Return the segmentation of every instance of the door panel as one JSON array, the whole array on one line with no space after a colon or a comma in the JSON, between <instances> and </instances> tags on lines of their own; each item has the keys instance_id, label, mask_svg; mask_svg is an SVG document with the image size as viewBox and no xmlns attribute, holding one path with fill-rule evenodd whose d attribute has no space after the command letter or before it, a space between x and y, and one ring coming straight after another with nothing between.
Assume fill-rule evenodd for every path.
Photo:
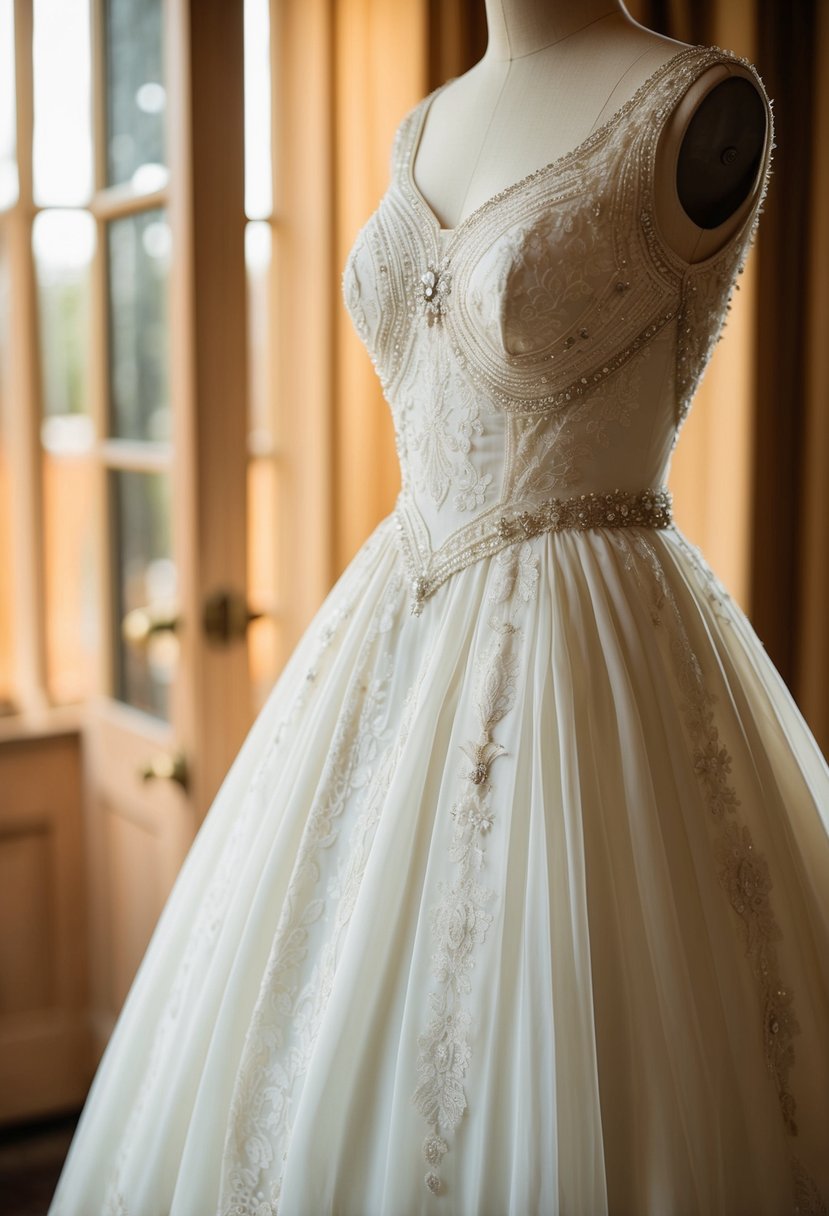
<instances>
[{"instance_id":1,"label":"door panel","mask_svg":"<svg viewBox=\"0 0 829 1216\"><path fill-rule=\"evenodd\" d=\"M215 0L96 0L93 24L97 123L95 212L98 228L93 309L94 412L98 441L100 608L106 642L99 695L89 706L87 725L93 940L93 993L98 1050L102 1049L193 836L250 723L252 702L244 634L217 643L207 634L206 609L222 592L244 601L246 565L246 345L243 168L242 7Z\"/></svg>"},{"instance_id":2,"label":"door panel","mask_svg":"<svg viewBox=\"0 0 829 1216\"><path fill-rule=\"evenodd\" d=\"M29 737L0 736L0 1026L0 1125L79 1104L84 1098L91 1060L88 1021L87 952L81 795L81 751L77 730Z\"/></svg>"},{"instance_id":3,"label":"door panel","mask_svg":"<svg viewBox=\"0 0 829 1216\"><path fill-rule=\"evenodd\" d=\"M97 1013L96 1026L99 1036L105 1038L123 1001L196 827L189 796L176 782L143 777L148 756L166 756L173 746L169 728L140 712L105 699L98 704L86 738L90 769L94 782L94 811L93 920L95 969L93 998Z\"/></svg>"}]
</instances>

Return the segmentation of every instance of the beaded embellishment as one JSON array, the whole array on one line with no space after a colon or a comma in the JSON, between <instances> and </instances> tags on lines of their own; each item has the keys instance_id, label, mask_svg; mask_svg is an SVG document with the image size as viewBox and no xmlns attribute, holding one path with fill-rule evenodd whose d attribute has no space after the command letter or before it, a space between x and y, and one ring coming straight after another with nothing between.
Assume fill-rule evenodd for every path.
<instances>
[{"instance_id":1,"label":"beaded embellishment","mask_svg":"<svg viewBox=\"0 0 829 1216\"><path fill-rule=\"evenodd\" d=\"M505 511L476 520L467 528L460 530L423 565L418 559L418 548L400 497L395 512L398 543L408 575L412 595L411 613L420 616L425 601L454 573L475 561L495 553L517 540L530 538L543 532L604 527L645 527L664 528L672 526L672 494L666 487L636 491L615 490L604 493L591 492L565 498L554 496L544 500L535 510Z\"/></svg>"},{"instance_id":2,"label":"beaded embellishment","mask_svg":"<svg viewBox=\"0 0 829 1216\"><path fill-rule=\"evenodd\" d=\"M447 271L430 266L420 277L420 287L419 296L421 307L430 325L445 311L445 301L451 289L451 277Z\"/></svg>"},{"instance_id":3,"label":"beaded embellishment","mask_svg":"<svg viewBox=\"0 0 829 1216\"><path fill-rule=\"evenodd\" d=\"M574 148L493 194L450 230L444 230L414 180L413 166L432 100L457 78L451 77L418 102L400 126L393 156L393 183L432 244L441 230L448 234L442 255L454 264L456 305L446 323L455 356L481 390L506 412L549 412L585 395L640 352L671 322L677 327L677 425L684 420L693 393L724 324L730 294L754 236L768 185L774 140L770 105L767 148L760 170L760 188L742 226L716 255L690 267L667 245L657 229L652 211L656 148L665 116L695 79L715 63L729 62L749 70L764 97L762 80L750 60L716 46L691 46L680 49L645 79L624 104ZM596 284L597 320L605 310L602 324L585 326L583 318L530 358L507 358L482 340L468 307L477 265L493 241L493 216L501 233L539 213L554 215L560 204L575 212L580 197L591 214L626 247L606 285ZM707 314L688 326L690 304L698 295L707 305ZM587 330L591 343L579 341Z\"/></svg>"},{"instance_id":4,"label":"beaded embellishment","mask_svg":"<svg viewBox=\"0 0 829 1216\"><path fill-rule=\"evenodd\" d=\"M488 593L488 634L475 661L477 677L473 697L475 736L459 746L472 767L464 762L456 775L462 783L450 812L454 823L449 850L454 866L452 881L439 883L439 901L431 912L433 988L429 996L430 1012L428 1024L418 1038L418 1084L411 1098L429 1127L420 1149L427 1169L423 1179L428 1192L438 1197L448 1188L439 1171L443 1157L449 1152L451 1137L468 1107L464 1083L471 1059L476 1019L467 997L472 996L476 949L485 942L499 891L486 878L487 838L497 831L498 810L489 771L495 760L509 754L505 745L491 738L494 730L507 717L516 700L523 613L528 602L535 596L539 583L539 560L525 540L499 555L499 566Z\"/></svg>"}]
</instances>

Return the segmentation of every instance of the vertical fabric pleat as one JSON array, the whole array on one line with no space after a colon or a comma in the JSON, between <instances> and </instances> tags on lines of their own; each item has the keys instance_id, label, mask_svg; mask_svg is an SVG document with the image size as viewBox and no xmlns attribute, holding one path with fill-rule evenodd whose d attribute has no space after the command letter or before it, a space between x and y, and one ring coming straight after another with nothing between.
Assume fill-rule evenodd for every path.
<instances>
[{"instance_id":1,"label":"vertical fabric pleat","mask_svg":"<svg viewBox=\"0 0 829 1216\"><path fill-rule=\"evenodd\" d=\"M829 926L823 893L829 888L829 771L813 736L744 616L681 532L640 529L548 533L459 571L413 617L389 518L382 522L324 604L242 751L181 873L103 1063L70 1153L50 1216L119 1210L129 1216L231 1216L277 1204L280 1216L328 1212L352 1216L428 1215L438 1201L451 1216L526 1216L527 1212L777 1216L792 1209L797 1170L829 1192L824 1136L829 1122ZM751 935L759 936L799 1025L773 1072ZM430 1194L424 1147L434 1133L416 1098L447 1066L454 1080L440 1127L439 1195ZM469 749L485 728L495 752L488 769L488 825L474 838L458 829L474 787ZM440 1007L464 1029L443 1048L428 1035ZM719 848L733 823L753 847L736 865ZM751 894L754 920L740 912L744 878L767 875ZM504 594L510 561L522 562L521 593Z\"/></svg>"}]
</instances>

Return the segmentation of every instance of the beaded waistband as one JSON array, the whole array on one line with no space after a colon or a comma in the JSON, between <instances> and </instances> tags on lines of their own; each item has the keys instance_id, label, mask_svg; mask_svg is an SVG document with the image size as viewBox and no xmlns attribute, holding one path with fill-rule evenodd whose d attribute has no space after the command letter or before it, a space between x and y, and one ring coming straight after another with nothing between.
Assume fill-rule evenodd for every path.
<instances>
[{"instance_id":1,"label":"beaded waistband","mask_svg":"<svg viewBox=\"0 0 829 1216\"><path fill-rule=\"evenodd\" d=\"M589 492L567 498L553 497L544 500L536 510L489 513L457 532L433 554L429 552L422 536L418 537L417 520L406 508L402 493L394 512L398 544L406 569L412 594L411 613L420 616L425 600L454 573L482 557L491 555L511 544L548 531L631 526L657 528L672 527L672 494L666 487L633 491L615 490L605 493Z\"/></svg>"}]
</instances>

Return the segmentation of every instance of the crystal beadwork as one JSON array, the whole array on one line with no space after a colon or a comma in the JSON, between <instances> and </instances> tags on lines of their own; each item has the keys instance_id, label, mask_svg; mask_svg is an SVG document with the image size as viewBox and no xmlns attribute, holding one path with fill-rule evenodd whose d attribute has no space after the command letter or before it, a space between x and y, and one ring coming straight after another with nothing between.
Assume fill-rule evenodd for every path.
<instances>
[{"instance_id":1,"label":"crystal beadwork","mask_svg":"<svg viewBox=\"0 0 829 1216\"><path fill-rule=\"evenodd\" d=\"M446 299L451 289L451 277L446 270L440 270L430 266L420 277L420 299L421 307L430 325L445 312Z\"/></svg>"},{"instance_id":2,"label":"crystal beadwork","mask_svg":"<svg viewBox=\"0 0 829 1216\"><path fill-rule=\"evenodd\" d=\"M412 537L406 514L400 502L395 510L398 545L407 571L411 593L411 613L420 616L426 600L454 573L481 558L492 555L515 541L528 539L545 531L607 527L635 527L664 528L672 526L672 493L665 487L631 491L616 489L605 493L591 492L564 498L555 496L545 499L534 510L506 511L490 516L484 525L472 534L460 532L430 558L425 568L418 558L418 549Z\"/></svg>"}]
</instances>

